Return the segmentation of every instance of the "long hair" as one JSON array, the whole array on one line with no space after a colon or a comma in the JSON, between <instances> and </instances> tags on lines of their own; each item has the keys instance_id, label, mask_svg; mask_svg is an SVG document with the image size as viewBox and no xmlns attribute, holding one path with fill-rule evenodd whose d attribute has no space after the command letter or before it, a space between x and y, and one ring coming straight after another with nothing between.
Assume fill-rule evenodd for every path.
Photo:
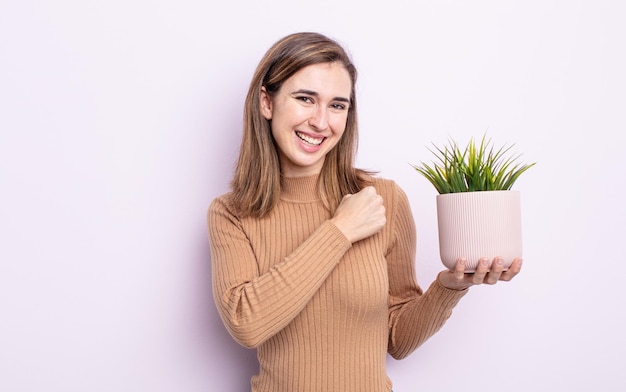
<instances>
[{"instance_id":1,"label":"long hair","mask_svg":"<svg viewBox=\"0 0 626 392\"><path fill-rule=\"evenodd\" d=\"M266 53L258 65L250 84L244 107L244 129L239 155L231 185L231 202L241 216L263 217L272 210L279 200L280 194L280 165L277 147L272 135L270 122L262 115L260 99L263 85L271 97L279 91L284 82L304 67L315 64L336 62L342 64L348 72L352 86L346 126L344 133L338 143L326 156L318 183L318 190L325 205L330 211L334 211L344 195L357 192L365 185L367 172L353 167L358 143L357 120L357 110L355 89L357 71L346 51L335 41L319 33L304 32L289 35L276 42Z\"/></svg>"}]
</instances>

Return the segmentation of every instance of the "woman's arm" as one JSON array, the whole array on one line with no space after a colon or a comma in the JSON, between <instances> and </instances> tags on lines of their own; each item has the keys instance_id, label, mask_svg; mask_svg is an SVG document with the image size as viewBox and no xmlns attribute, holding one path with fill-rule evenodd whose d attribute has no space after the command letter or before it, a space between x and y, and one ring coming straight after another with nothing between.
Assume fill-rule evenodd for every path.
<instances>
[{"instance_id":1,"label":"woman's arm","mask_svg":"<svg viewBox=\"0 0 626 392\"><path fill-rule=\"evenodd\" d=\"M210 206L207 217L211 252L213 291L215 302L224 324L236 341L247 347L256 347L281 330L297 316L310 300L352 244L332 222L326 221L290 254L278 262L265 273L260 273L257 258L239 219L231 213L224 199L218 198Z\"/></svg>"},{"instance_id":2,"label":"woman's arm","mask_svg":"<svg viewBox=\"0 0 626 392\"><path fill-rule=\"evenodd\" d=\"M388 351L395 358L400 359L406 357L431 336L439 330L450 316L453 308L467 291L451 290L446 288L437 281L433 282L425 293L417 284L414 263L415 265L416 235L412 212L406 194L396 185L393 201L393 214L391 218L392 242L387 258L390 290L389 305L389 342Z\"/></svg>"}]
</instances>

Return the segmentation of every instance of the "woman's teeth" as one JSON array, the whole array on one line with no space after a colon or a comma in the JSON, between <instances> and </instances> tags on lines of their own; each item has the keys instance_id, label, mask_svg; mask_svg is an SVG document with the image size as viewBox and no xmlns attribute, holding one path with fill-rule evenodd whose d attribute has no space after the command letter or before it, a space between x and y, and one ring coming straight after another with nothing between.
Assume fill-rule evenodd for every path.
<instances>
[{"instance_id":1,"label":"woman's teeth","mask_svg":"<svg viewBox=\"0 0 626 392\"><path fill-rule=\"evenodd\" d=\"M319 138L315 138L301 133L300 132L296 132L296 134L301 140L310 145L315 146L319 145L323 142L324 138L324 137Z\"/></svg>"}]
</instances>

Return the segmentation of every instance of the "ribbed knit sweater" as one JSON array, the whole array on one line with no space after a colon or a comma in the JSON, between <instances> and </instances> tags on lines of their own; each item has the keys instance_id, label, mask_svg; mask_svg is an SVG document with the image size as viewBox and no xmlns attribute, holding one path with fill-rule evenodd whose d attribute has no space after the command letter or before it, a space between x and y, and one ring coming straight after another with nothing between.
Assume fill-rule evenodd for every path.
<instances>
[{"instance_id":1,"label":"ribbed knit sweater","mask_svg":"<svg viewBox=\"0 0 626 392\"><path fill-rule=\"evenodd\" d=\"M373 177L375 189L383 197L388 221L380 233L352 244L330 220L331 215L317 195L317 176L282 179L280 201L266 218L239 218L229 204L228 194L216 198L209 207L208 224L211 252L214 299L225 326L235 340L246 347L256 347L260 368L251 381L251 391L259 392L390 392L392 384L386 373L386 353L398 359L406 357L441 327L466 291L448 290L435 281L425 293L418 287L414 266L416 238L413 218L406 194L392 181Z\"/></svg>"}]
</instances>

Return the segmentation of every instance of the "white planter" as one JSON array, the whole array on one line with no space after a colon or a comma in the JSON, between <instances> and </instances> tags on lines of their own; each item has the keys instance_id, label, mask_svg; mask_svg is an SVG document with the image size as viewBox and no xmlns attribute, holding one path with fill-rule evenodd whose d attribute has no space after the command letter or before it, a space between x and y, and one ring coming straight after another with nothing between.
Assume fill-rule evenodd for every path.
<instances>
[{"instance_id":1,"label":"white planter","mask_svg":"<svg viewBox=\"0 0 626 392\"><path fill-rule=\"evenodd\" d=\"M497 256L503 257L505 264L505 269L509 267L514 259L522 256L522 242L520 196L519 191L485 191L444 194L437 195L437 210L439 237L440 255L443 264L450 269L454 269L457 259L464 257L467 261L466 270L470 272L474 271L480 259L484 257L491 261Z\"/></svg>"}]
</instances>

